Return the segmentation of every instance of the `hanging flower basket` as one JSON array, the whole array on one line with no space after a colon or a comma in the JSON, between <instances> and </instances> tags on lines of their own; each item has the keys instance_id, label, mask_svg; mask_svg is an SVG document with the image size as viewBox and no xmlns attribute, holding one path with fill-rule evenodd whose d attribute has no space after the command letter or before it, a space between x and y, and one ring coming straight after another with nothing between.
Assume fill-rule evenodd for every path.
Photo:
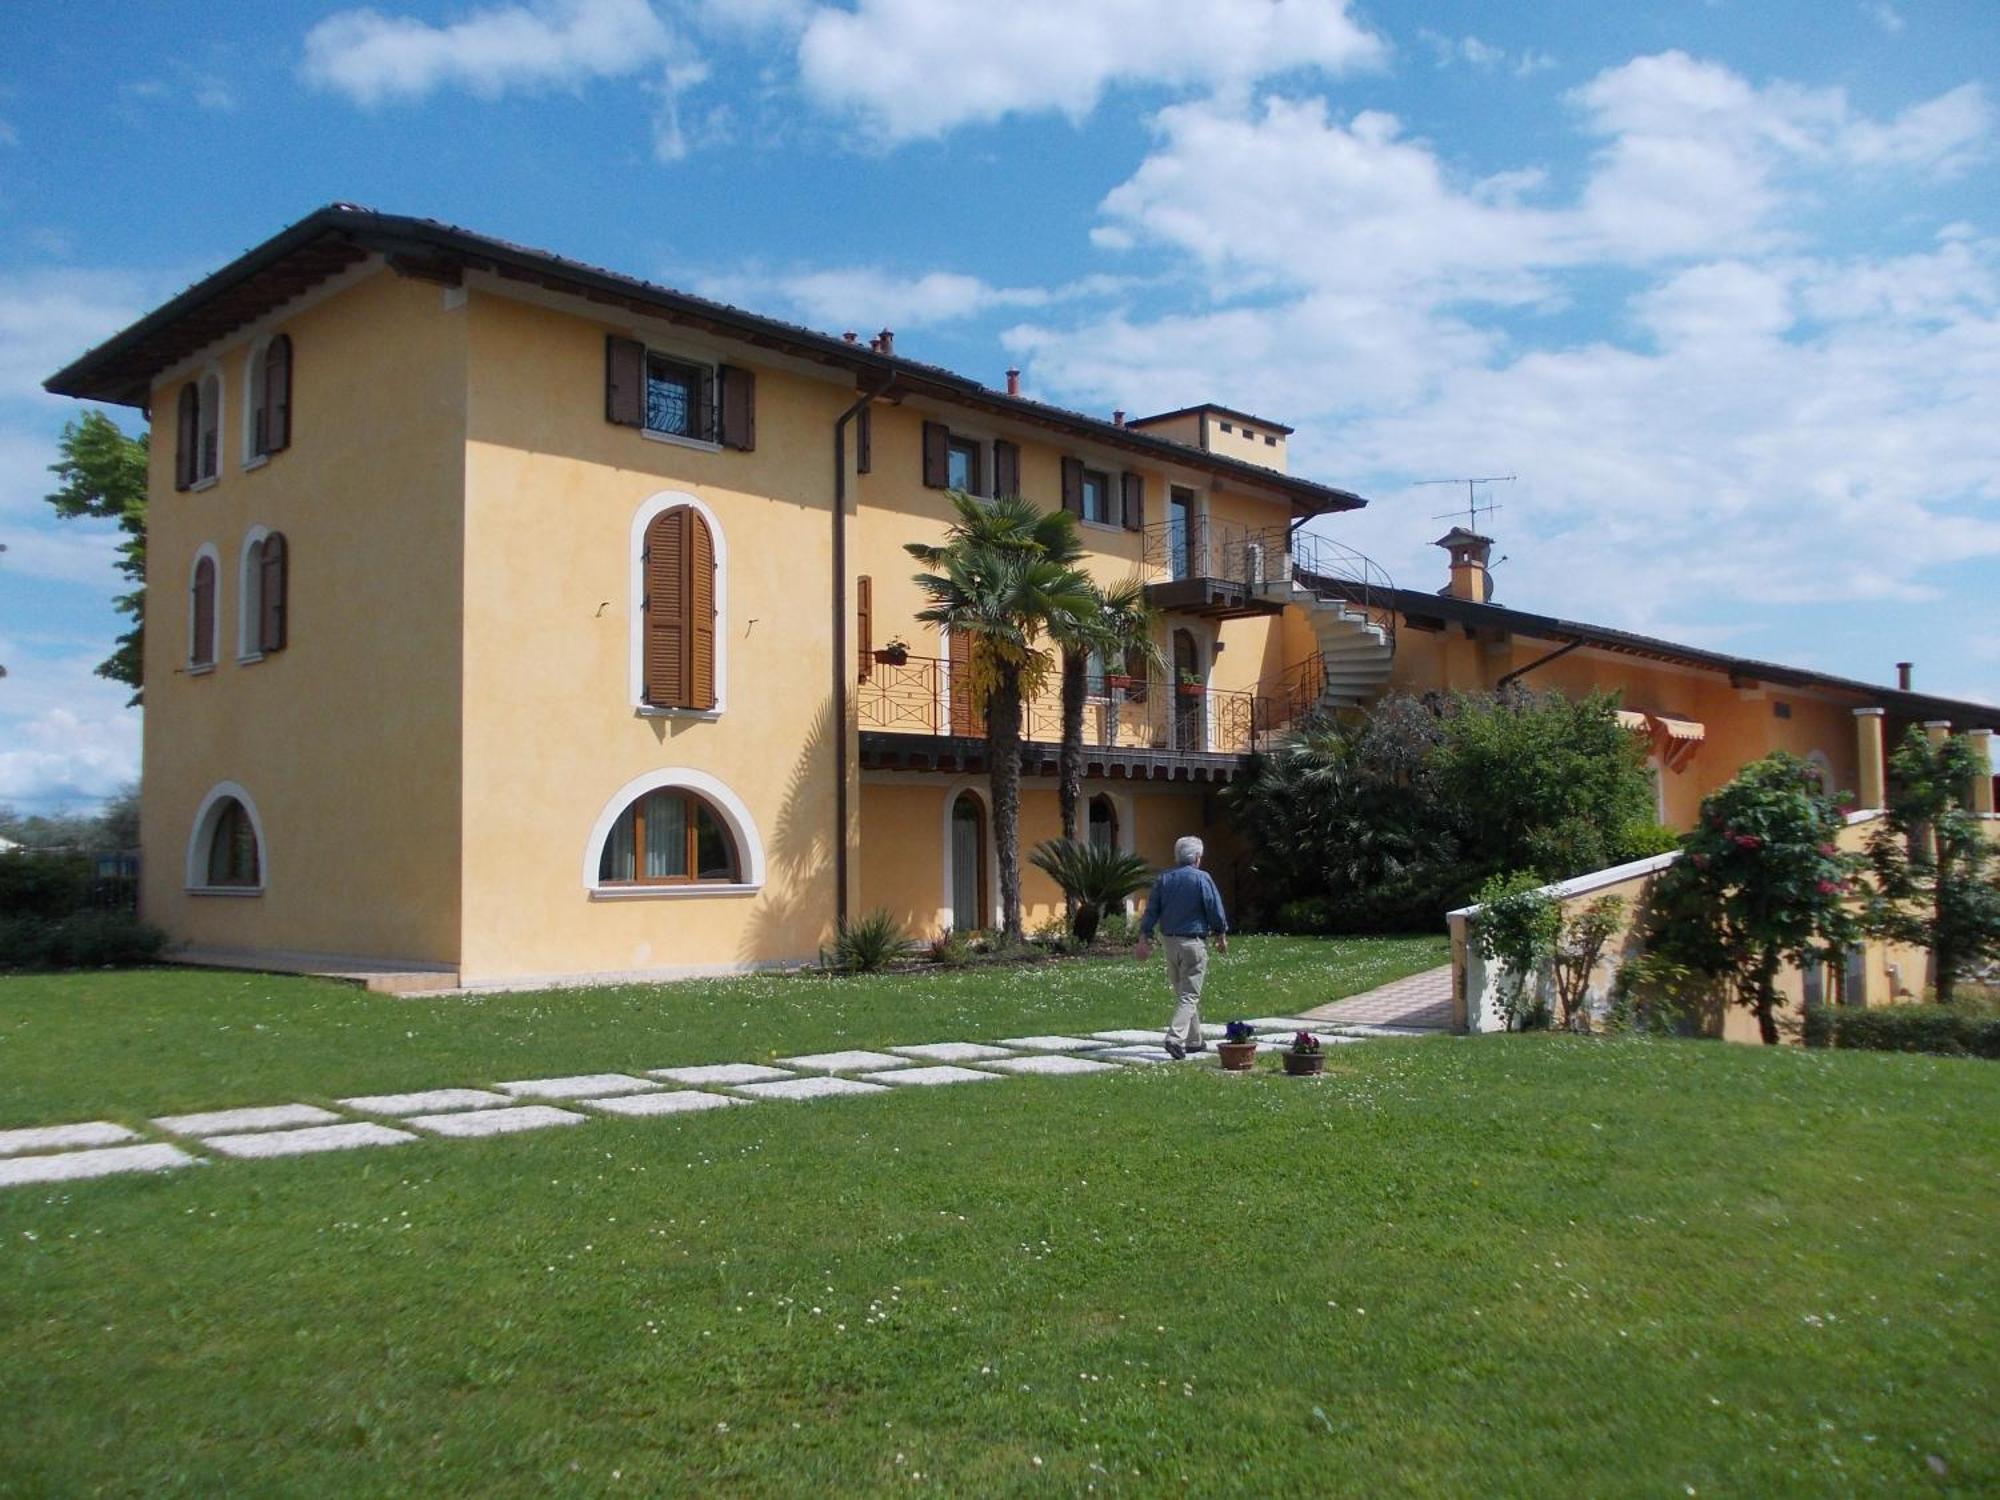
<instances>
[{"instance_id":1,"label":"hanging flower basket","mask_svg":"<svg viewBox=\"0 0 2000 1500\"><path fill-rule=\"evenodd\" d=\"M1178 695L1185 698L1201 698L1206 690L1199 683L1182 683L1178 685Z\"/></svg>"},{"instance_id":2,"label":"hanging flower basket","mask_svg":"<svg viewBox=\"0 0 2000 1500\"><path fill-rule=\"evenodd\" d=\"M878 664L894 666L905 666L908 662L910 653L907 644L892 642L873 652L873 658Z\"/></svg>"},{"instance_id":3,"label":"hanging flower basket","mask_svg":"<svg viewBox=\"0 0 2000 1500\"><path fill-rule=\"evenodd\" d=\"M1131 675L1117 674L1108 674L1103 678L1107 690L1128 691L1133 687L1135 679Z\"/></svg>"}]
</instances>

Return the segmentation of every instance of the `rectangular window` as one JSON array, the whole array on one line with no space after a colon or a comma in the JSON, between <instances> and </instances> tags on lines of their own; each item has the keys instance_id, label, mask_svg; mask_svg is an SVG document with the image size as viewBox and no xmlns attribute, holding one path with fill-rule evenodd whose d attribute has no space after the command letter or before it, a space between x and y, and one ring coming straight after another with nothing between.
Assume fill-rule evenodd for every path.
<instances>
[{"instance_id":1,"label":"rectangular window","mask_svg":"<svg viewBox=\"0 0 2000 1500\"><path fill-rule=\"evenodd\" d=\"M981 444L975 440L953 437L947 441L947 486L974 495L983 493L981 467Z\"/></svg>"},{"instance_id":2,"label":"rectangular window","mask_svg":"<svg viewBox=\"0 0 2000 1500\"><path fill-rule=\"evenodd\" d=\"M1082 520L1108 524L1111 520L1110 505L1111 487L1109 477L1105 472L1085 469L1082 475Z\"/></svg>"},{"instance_id":3,"label":"rectangular window","mask_svg":"<svg viewBox=\"0 0 2000 1500\"><path fill-rule=\"evenodd\" d=\"M712 405L708 395L713 381L710 370L650 353L646 362L645 414L644 425L648 431L704 441L715 441Z\"/></svg>"}]
</instances>

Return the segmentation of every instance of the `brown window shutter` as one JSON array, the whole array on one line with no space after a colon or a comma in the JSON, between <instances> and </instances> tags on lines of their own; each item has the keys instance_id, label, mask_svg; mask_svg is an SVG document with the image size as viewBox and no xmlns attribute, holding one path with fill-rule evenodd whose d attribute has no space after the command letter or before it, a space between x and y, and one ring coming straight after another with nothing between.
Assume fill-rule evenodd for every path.
<instances>
[{"instance_id":1,"label":"brown window shutter","mask_svg":"<svg viewBox=\"0 0 2000 1500\"><path fill-rule=\"evenodd\" d=\"M175 486L177 490L188 490L195 481L197 456L199 445L199 396L196 384L191 382L182 387L178 400L175 466Z\"/></svg>"},{"instance_id":2,"label":"brown window shutter","mask_svg":"<svg viewBox=\"0 0 2000 1500\"><path fill-rule=\"evenodd\" d=\"M948 452L949 432L945 424L924 422L922 434L922 482L926 487L942 489L947 487L949 479L949 465Z\"/></svg>"},{"instance_id":3,"label":"brown window shutter","mask_svg":"<svg viewBox=\"0 0 2000 1500\"><path fill-rule=\"evenodd\" d=\"M872 676L873 659L872 632L872 577L863 574L856 579L856 640L859 668L858 679L866 683Z\"/></svg>"},{"instance_id":4,"label":"brown window shutter","mask_svg":"<svg viewBox=\"0 0 2000 1500\"><path fill-rule=\"evenodd\" d=\"M741 367L721 366L718 371L720 383L721 411L720 441L723 446L742 451L753 451L755 447L755 377L753 371Z\"/></svg>"},{"instance_id":5,"label":"brown window shutter","mask_svg":"<svg viewBox=\"0 0 2000 1500\"><path fill-rule=\"evenodd\" d=\"M280 452L289 447L292 379L292 345L288 335L280 334L268 344L263 361L264 397L258 452L268 454Z\"/></svg>"},{"instance_id":6,"label":"brown window shutter","mask_svg":"<svg viewBox=\"0 0 2000 1500\"><path fill-rule=\"evenodd\" d=\"M1127 472L1122 475L1122 517L1125 530L1142 531L1145 525L1145 484L1142 474Z\"/></svg>"},{"instance_id":7,"label":"brown window shutter","mask_svg":"<svg viewBox=\"0 0 2000 1500\"><path fill-rule=\"evenodd\" d=\"M685 707L688 659L686 574L688 549L687 523L690 511L679 506L656 517L647 527L643 571L647 593L644 602L643 667L646 702L661 707Z\"/></svg>"},{"instance_id":8,"label":"brown window shutter","mask_svg":"<svg viewBox=\"0 0 2000 1500\"><path fill-rule=\"evenodd\" d=\"M689 689L685 706L703 711L714 710L717 700L716 667L716 566L712 532L700 514L687 510L689 539L689 576L687 594L689 602Z\"/></svg>"},{"instance_id":9,"label":"brown window shutter","mask_svg":"<svg viewBox=\"0 0 2000 1500\"><path fill-rule=\"evenodd\" d=\"M196 665L210 664L214 661L215 581L215 566L212 559L204 557L197 564L194 577L192 606L194 643L190 661Z\"/></svg>"},{"instance_id":10,"label":"brown window shutter","mask_svg":"<svg viewBox=\"0 0 2000 1500\"><path fill-rule=\"evenodd\" d=\"M858 413L856 420L856 473L867 474L872 471L872 407L863 406Z\"/></svg>"},{"instance_id":11,"label":"brown window shutter","mask_svg":"<svg viewBox=\"0 0 2000 1500\"><path fill-rule=\"evenodd\" d=\"M993 443L993 462L994 476L993 493L995 497L1010 497L1020 495L1020 450L1017 444L1001 438Z\"/></svg>"},{"instance_id":12,"label":"brown window shutter","mask_svg":"<svg viewBox=\"0 0 2000 1500\"><path fill-rule=\"evenodd\" d=\"M1061 485L1062 509L1080 517L1083 510L1083 475L1084 469L1082 460L1074 457L1063 457L1061 464Z\"/></svg>"},{"instance_id":13,"label":"brown window shutter","mask_svg":"<svg viewBox=\"0 0 2000 1500\"><path fill-rule=\"evenodd\" d=\"M283 534L273 532L261 543L260 574L260 594L259 651L269 653L283 650L287 643L288 615L288 543Z\"/></svg>"},{"instance_id":14,"label":"brown window shutter","mask_svg":"<svg viewBox=\"0 0 2000 1500\"><path fill-rule=\"evenodd\" d=\"M645 347L640 341L616 335L606 335L606 420L616 424L643 428L645 415Z\"/></svg>"}]
</instances>

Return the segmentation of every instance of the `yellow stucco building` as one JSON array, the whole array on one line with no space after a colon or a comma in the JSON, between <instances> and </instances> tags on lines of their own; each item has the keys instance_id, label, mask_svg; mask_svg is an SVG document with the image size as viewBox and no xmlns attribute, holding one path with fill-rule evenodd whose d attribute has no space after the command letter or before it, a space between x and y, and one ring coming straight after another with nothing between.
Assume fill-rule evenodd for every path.
<instances>
[{"instance_id":1,"label":"yellow stucco building","mask_svg":"<svg viewBox=\"0 0 2000 1500\"><path fill-rule=\"evenodd\" d=\"M51 391L147 410L153 433L147 596L142 910L192 952L277 966L396 969L474 987L716 972L811 958L843 915L885 906L918 931L995 924L997 900L984 751L948 641L926 626L904 543L942 538L952 489L1025 495L1076 513L1095 577L1146 579L1173 672L1157 680L1092 663L1088 833L1162 863L1181 832L1220 833L1214 795L1258 744L1308 707L1363 704L1387 689L1492 688L1513 674L1546 689L1616 688L1659 759L1663 818L1684 824L1703 793L1770 748L1821 758L1837 784L1868 786L1857 709L1990 730L2000 713L1507 610L1487 600L1482 539L1455 540L1447 593L1399 590L1328 536L1361 497L1287 472L1287 427L1214 405L1132 421L1084 417L896 355L891 335L831 337L440 224L332 205L260 245L51 378ZM1022 848L1057 833L1054 698L1028 708ZM1022 879L1030 925L1060 910L1059 892L1032 867Z\"/></svg>"}]
</instances>

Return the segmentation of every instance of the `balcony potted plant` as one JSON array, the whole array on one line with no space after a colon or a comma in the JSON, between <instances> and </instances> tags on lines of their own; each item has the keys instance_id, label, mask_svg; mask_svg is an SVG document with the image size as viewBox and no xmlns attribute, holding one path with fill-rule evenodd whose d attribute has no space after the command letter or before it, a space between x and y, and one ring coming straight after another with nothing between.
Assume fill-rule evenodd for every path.
<instances>
[{"instance_id":1,"label":"balcony potted plant","mask_svg":"<svg viewBox=\"0 0 2000 1500\"><path fill-rule=\"evenodd\" d=\"M1135 679L1130 674L1107 672L1104 676L1103 681L1107 691L1124 691L1129 692L1133 687Z\"/></svg>"},{"instance_id":2,"label":"balcony potted plant","mask_svg":"<svg viewBox=\"0 0 2000 1500\"><path fill-rule=\"evenodd\" d=\"M1296 1034L1290 1047L1282 1055L1286 1074L1294 1076L1315 1076L1324 1073L1325 1055L1320 1039L1305 1030Z\"/></svg>"},{"instance_id":3,"label":"balcony potted plant","mask_svg":"<svg viewBox=\"0 0 2000 1500\"><path fill-rule=\"evenodd\" d=\"M1199 677L1193 672L1184 671L1179 674L1178 683L1178 694L1186 698L1200 698L1205 690Z\"/></svg>"},{"instance_id":4,"label":"balcony potted plant","mask_svg":"<svg viewBox=\"0 0 2000 1500\"><path fill-rule=\"evenodd\" d=\"M1241 1020L1232 1020L1227 1025L1225 1038L1216 1045L1220 1067L1229 1071L1249 1071L1253 1067L1257 1049L1253 1027Z\"/></svg>"},{"instance_id":5,"label":"balcony potted plant","mask_svg":"<svg viewBox=\"0 0 2000 1500\"><path fill-rule=\"evenodd\" d=\"M873 658L879 664L903 667L909 660L910 650L908 644L899 637L891 637L883 646L873 652Z\"/></svg>"}]
</instances>

